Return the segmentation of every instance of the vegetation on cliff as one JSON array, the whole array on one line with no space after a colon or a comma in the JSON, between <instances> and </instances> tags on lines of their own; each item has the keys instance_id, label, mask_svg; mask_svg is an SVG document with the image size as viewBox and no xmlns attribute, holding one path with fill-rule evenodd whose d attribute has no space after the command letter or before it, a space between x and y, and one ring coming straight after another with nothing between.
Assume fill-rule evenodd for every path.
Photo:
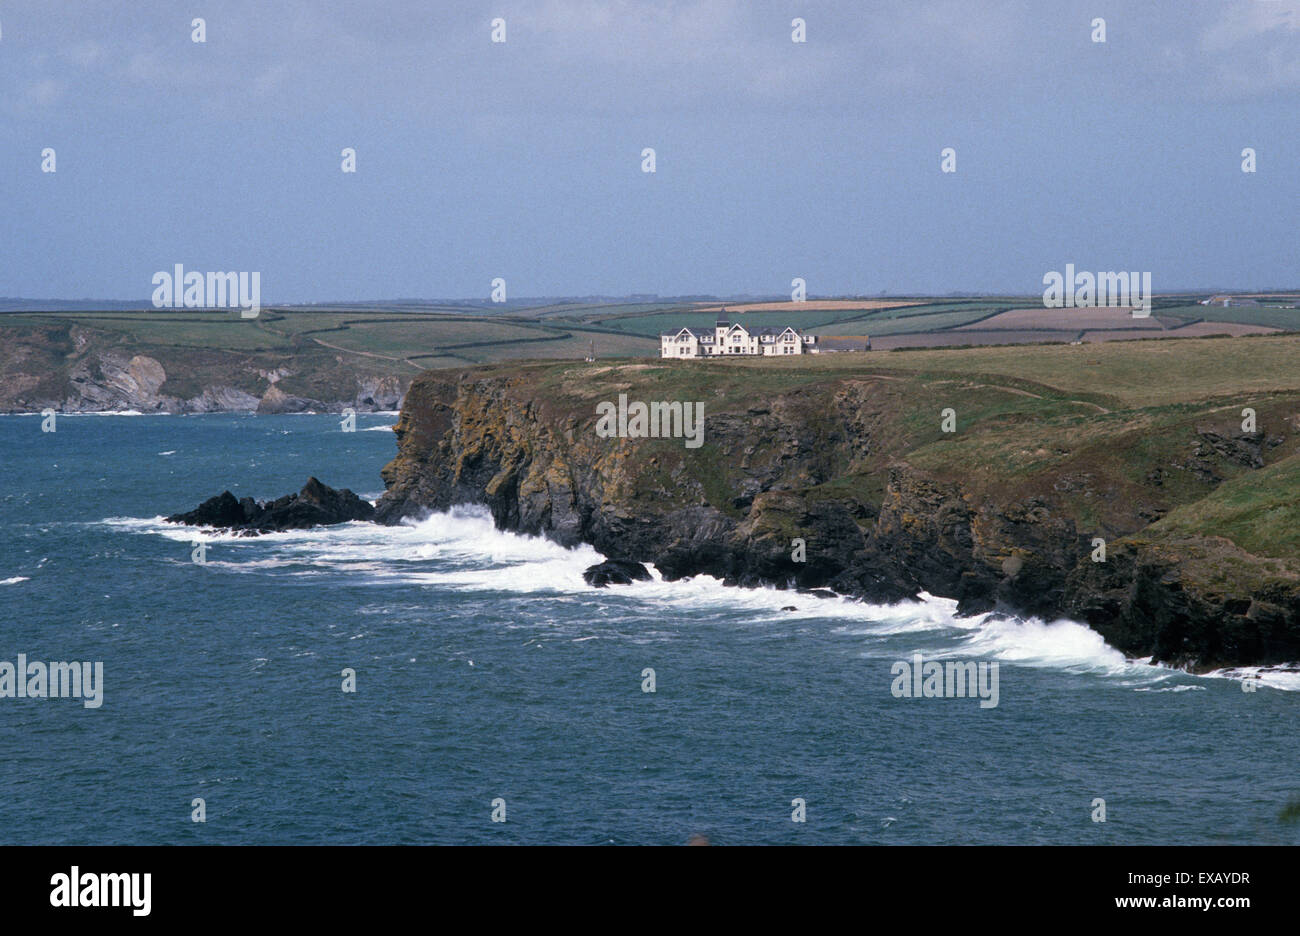
<instances>
[{"instance_id":1,"label":"vegetation on cliff","mask_svg":"<svg viewBox=\"0 0 1300 936\"><path fill-rule=\"evenodd\" d=\"M878 600L893 600L924 591L956 598L970 612L1000 607L1047 616L1066 614L1085 619L1125 652L1198 667L1300 660L1300 336L830 355L793 360L535 364L426 372L412 383L398 426L399 454L387 467L379 517L387 521L460 502L486 503L501 527L589 544L610 556L654 563L667 577L709 573L740 584L824 586ZM693 450L673 438L598 438L596 406L623 393L631 400L704 403L704 445Z\"/></svg>"}]
</instances>

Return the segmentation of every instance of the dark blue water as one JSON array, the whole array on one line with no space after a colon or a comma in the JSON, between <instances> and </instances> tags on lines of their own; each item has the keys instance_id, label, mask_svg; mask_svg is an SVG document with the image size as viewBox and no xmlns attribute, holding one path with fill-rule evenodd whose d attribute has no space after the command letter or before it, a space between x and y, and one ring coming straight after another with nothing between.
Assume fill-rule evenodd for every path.
<instances>
[{"instance_id":1,"label":"dark blue water","mask_svg":"<svg viewBox=\"0 0 1300 936\"><path fill-rule=\"evenodd\" d=\"M0 660L103 661L103 706L87 710L78 699L0 699L0 843L680 843L698 832L719 843L1297 843L1300 831L1278 815L1300 789L1295 677L1269 673L1255 694L1230 677L1196 677L1125 660L1079 624L955 619L941 600L886 609L765 590L734 590L707 579L591 591L580 576L597 555L498 532L472 509L396 530L362 524L253 539L206 535L206 563L191 562L193 531L168 529L157 517L190 507L223 489L264 499L298 489L310 473L373 498L395 443L389 431L341 432L336 416L60 417L56 433L42 433L39 417L1 417ZM974 698L895 698L891 666L914 654L999 663L999 705L982 709ZM194 797L206 800L206 823L190 821ZM359 430L391 424L392 417L361 416ZM341 692L343 669L356 670L357 692ZM793 799L806 800L806 823L791 822ZM491 822L494 799L505 799L506 822ZM1095 798L1106 799L1106 822L1092 822ZM654 668L657 692L641 691L645 668Z\"/></svg>"}]
</instances>

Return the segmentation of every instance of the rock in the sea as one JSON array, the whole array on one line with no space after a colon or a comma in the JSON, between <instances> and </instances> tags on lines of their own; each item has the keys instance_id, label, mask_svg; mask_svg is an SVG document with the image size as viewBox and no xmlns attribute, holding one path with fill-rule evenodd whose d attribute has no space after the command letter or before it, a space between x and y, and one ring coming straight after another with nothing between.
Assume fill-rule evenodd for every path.
<instances>
[{"instance_id":1,"label":"rock in the sea","mask_svg":"<svg viewBox=\"0 0 1300 936\"><path fill-rule=\"evenodd\" d=\"M608 585L627 585L635 581L646 581L651 579L651 575L642 563L629 560L612 559L590 567L584 571L583 578L587 583L596 587L604 587Z\"/></svg>"},{"instance_id":2,"label":"rock in the sea","mask_svg":"<svg viewBox=\"0 0 1300 936\"><path fill-rule=\"evenodd\" d=\"M298 493L259 503L248 497L237 500L229 490L202 503L195 510L166 517L167 521L189 525L228 528L251 535L289 529L303 529L321 525L331 525L354 520L373 520L374 507L347 489L335 490L312 476Z\"/></svg>"},{"instance_id":3,"label":"rock in the sea","mask_svg":"<svg viewBox=\"0 0 1300 936\"><path fill-rule=\"evenodd\" d=\"M840 597L837 593L830 589L818 588L816 589L798 589L799 593L808 595L822 599L827 599Z\"/></svg>"},{"instance_id":4,"label":"rock in the sea","mask_svg":"<svg viewBox=\"0 0 1300 936\"><path fill-rule=\"evenodd\" d=\"M261 398L257 406L257 413L262 414L276 414L310 412L319 412L327 408L321 401L288 395L273 383Z\"/></svg>"}]
</instances>

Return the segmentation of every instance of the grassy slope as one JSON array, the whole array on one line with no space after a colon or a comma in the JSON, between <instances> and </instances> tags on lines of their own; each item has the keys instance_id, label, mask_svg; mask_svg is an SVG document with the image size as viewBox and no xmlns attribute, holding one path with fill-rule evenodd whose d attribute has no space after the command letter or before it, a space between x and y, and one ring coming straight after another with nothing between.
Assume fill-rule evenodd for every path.
<instances>
[{"instance_id":1,"label":"grassy slope","mask_svg":"<svg viewBox=\"0 0 1300 936\"><path fill-rule=\"evenodd\" d=\"M1280 558L1300 558L1300 461L1300 456L1293 455L1250 475L1229 480L1203 499L1177 509L1152 527L1152 533L1178 535L1220 535L1256 555Z\"/></svg>"}]
</instances>

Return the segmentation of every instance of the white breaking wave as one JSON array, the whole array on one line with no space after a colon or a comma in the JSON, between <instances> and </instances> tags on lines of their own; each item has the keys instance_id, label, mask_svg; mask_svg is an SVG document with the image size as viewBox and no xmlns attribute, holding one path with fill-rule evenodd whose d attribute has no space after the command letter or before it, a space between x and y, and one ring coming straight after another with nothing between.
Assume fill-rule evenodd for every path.
<instances>
[{"instance_id":1,"label":"white breaking wave","mask_svg":"<svg viewBox=\"0 0 1300 936\"><path fill-rule=\"evenodd\" d=\"M1300 691L1300 669L1292 665L1283 666L1241 667L1216 670L1205 674L1209 678L1223 678L1237 680L1256 679L1259 686L1292 691Z\"/></svg>"},{"instance_id":2,"label":"white breaking wave","mask_svg":"<svg viewBox=\"0 0 1300 936\"><path fill-rule=\"evenodd\" d=\"M299 576L344 575L368 585L423 585L464 592L489 592L579 600L599 606L598 620L643 628L647 613L659 629L689 619L739 621L741 626L795 625L796 631L816 620L833 635L864 641L863 656L903 659L915 649L934 659L984 659L1115 679L1118 686L1146 691L1172 680L1158 691L1184 691L1203 678L1126 656L1086 625L1068 620L1019 619L993 614L957 617L957 601L923 594L917 600L882 606L844 597L828 598L770 587L730 588L714 577L703 575L668 583L652 566L652 580L597 590L584 583L582 571L606 558L586 544L567 549L547 539L497 530L486 507L464 506L392 527L362 522L245 537L233 533L166 523L163 519L109 518L105 523L133 532L158 535L187 544L197 539L208 544L207 565L252 575L273 572ZM1261 686L1300 691L1300 672L1294 668L1218 671L1207 676L1240 679L1259 674ZM924 646L901 647L908 637L924 641Z\"/></svg>"},{"instance_id":3,"label":"white breaking wave","mask_svg":"<svg viewBox=\"0 0 1300 936\"><path fill-rule=\"evenodd\" d=\"M1178 684L1178 685L1159 687L1139 687L1134 691L1143 692L1167 692L1198 691L1206 691L1206 686L1187 684Z\"/></svg>"},{"instance_id":4,"label":"white breaking wave","mask_svg":"<svg viewBox=\"0 0 1300 936\"><path fill-rule=\"evenodd\" d=\"M1080 672L1101 672L1108 675L1130 675L1145 674L1158 669L1149 663L1130 660L1120 651L1108 645L1100 634L1083 624L1065 619L1048 622L1035 618L1024 620L991 616L983 620L973 618L958 621L958 626L970 626L971 632L949 655L985 656L1008 663L1054 666Z\"/></svg>"},{"instance_id":5,"label":"white breaking wave","mask_svg":"<svg viewBox=\"0 0 1300 936\"><path fill-rule=\"evenodd\" d=\"M275 551L259 560L264 567L296 565L308 560L357 566L358 571L380 574L385 581L398 583L469 584L483 583L510 591L568 590L589 590L582 579L582 570L604 558L589 546L569 550L543 538L497 531L486 508L459 507L418 522L389 527L358 521L313 529L280 531L249 537L229 531L167 523L162 516L147 519L114 517L103 522L132 532L156 534L178 542L202 542ZM556 575L539 574L531 567L528 575L502 580L499 567L523 564L549 566ZM423 572L403 567L402 563L424 563L440 559L454 567L446 572Z\"/></svg>"}]
</instances>

